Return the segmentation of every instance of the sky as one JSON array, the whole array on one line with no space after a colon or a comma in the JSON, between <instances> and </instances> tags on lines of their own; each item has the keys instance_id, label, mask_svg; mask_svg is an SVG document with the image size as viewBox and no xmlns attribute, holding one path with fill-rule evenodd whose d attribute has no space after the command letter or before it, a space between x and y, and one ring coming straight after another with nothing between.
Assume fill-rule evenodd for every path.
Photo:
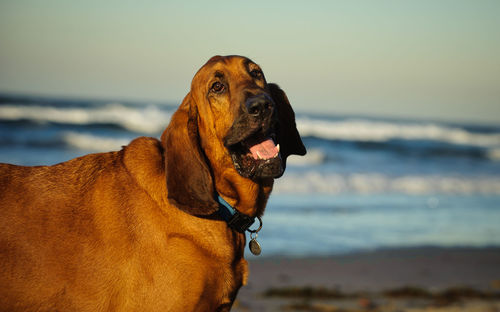
<instances>
[{"instance_id":1,"label":"sky","mask_svg":"<svg viewBox=\"0 0 500 312\"><path fill-rule=\"evenodd\" d=\"M179 103L189 90L192 76L212 55L243 54L262 66L268 82L277 82L286 92L296 111L336 115L358 115L500 124L500 1L423 0L419 1L274 1L268 0L234 1L128 1L0 0L0 93L11 93L68 97L101 98Z\"/></svg>"}]
</instances>

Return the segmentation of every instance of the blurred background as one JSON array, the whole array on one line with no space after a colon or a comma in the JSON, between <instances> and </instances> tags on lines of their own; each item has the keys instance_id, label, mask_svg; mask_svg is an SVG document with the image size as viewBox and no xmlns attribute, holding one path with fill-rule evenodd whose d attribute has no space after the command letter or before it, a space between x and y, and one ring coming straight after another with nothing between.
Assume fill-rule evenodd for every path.
<instances>
[{"instance_id":1,"label":"blurred background","mask_svg":"<svg viewBox=\"0 0 500 312\"><path fill-rule=\"evenodd\" d=\"M263 256L276 255L296 256L336 254L390 247L439 246L500 246L500 36L499 1L107 1L1 0L0 5L0 161L24 165L54 164L89 153L117 150L137 136L160 136L183 97L189 90L192 76L213 55L237 54L246 56L261 65L269 82L277 82L286 91L296 113L298 127L308 151L306 157L291 157L284 177L277 180L264 219L265 226L260 234Z\"/></svg>"}]
</instances>

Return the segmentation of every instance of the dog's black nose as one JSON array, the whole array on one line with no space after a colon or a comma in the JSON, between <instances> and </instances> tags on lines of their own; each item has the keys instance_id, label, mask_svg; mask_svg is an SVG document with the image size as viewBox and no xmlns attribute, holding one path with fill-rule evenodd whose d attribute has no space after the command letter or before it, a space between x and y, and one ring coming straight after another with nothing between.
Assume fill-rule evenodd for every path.
<instances>
[{"instance_id":1,"label":"dog's black nose","mask_svg":"<svg viewBox=\"0 0 500 312\"><path fill-rule=\"evenodd\" d=\"M249 97L246 101L247 112L251 115L255 117L267 117L271 115L274 109L274 105L271 99L265 94L260 94L262 95L257 95Z\"/></svg>"}]
</instances>

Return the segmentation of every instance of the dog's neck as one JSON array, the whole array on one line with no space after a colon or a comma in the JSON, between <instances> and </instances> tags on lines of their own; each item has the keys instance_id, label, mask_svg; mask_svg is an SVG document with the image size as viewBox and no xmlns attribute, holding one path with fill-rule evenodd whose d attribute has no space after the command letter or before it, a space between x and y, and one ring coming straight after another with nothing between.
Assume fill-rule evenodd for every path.
<instances>
[{"instance_id":1,"label":"dog's neck","mask_svg":"<svg viewBox=\"0 0 500 312\"><path fill-rule=\"evenodd\" d=\"M250 230L250 228L254 223L256 218L241 213L224 200L218 193L217 196L217 200L219 204L218 214L228 223L229 227L238 232L243 233L250 231L251 233L258 232L262 226L262 221L259 216L258 218L260 225L257 230Z\"/></svg>"},{"instance_id":2,"label":"dog's neck","mask_svg":"<svg viewBox=\"0 0 500 312\"><path fill-rule=\"evenodd\" d=\"M234 169L225 171L222 175L214 175L221 177L215 180L216 192L233 207L242 213L252 217L261 216L264 212L265 207L273 186L274 179L270 178L257 180L256 181L240 176Z\"/></svg>"}]
</instances>

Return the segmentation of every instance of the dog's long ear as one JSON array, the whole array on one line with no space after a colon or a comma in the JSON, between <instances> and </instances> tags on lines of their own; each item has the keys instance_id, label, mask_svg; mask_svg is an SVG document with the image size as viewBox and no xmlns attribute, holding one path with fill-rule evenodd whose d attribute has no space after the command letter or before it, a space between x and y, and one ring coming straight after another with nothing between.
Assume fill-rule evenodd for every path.
<instances>
[{"instance_id":1,"label":"dog's long ear","mask_svg":"<svg viewBox=\"0 0 500 312\"><path fill-rule=\"evenodd\" d=\"M295 116L294 112L285 93L277 84L269 83L268 88L271 96L275 103L279 122L277 129L277 140L280 145L280 149L284 170L286 167L286 160L288 156L292 154L299 155L306 155L306 150L296 127Z\"/></svg>"},{"instance_id":2,"label":"dog's long ear","mask_svg":"<svg viewBox=\"0 0 500 312\"><path fill-rule=\"evenodd\" d=\"M215 196L212 176L208 166L206 157L201 149L198 128L198 114L196 106L192 102L190 94L188 94L179 108L174 114L169 125L161 137L165 152L165 168L167 176L167 181L168 199L182 210L193 215L209 215L213 213L218 209L218 205L214 198Z\"/></svg>"}]
</instances>

